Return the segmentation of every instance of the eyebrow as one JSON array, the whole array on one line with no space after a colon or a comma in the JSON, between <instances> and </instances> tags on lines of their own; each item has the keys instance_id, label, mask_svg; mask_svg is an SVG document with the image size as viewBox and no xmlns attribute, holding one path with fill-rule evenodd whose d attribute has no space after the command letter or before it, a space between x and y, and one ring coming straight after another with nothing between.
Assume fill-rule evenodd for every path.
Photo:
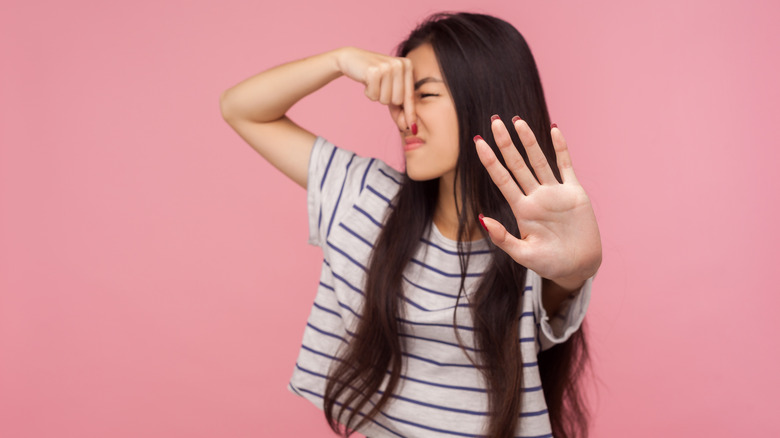
<instances>
[{"instance_id":1,"label":"eyebrow","mask_svg":"<svg viewBox=\"0 0 780 438\"><path fill-rule=\"evenodd\" d=\"M430 82L444 82L442 81L444 80L431 77L427 77L417 81L414 85L414 89L416 90L424 84Z\"/></svg>"}]
</instances>

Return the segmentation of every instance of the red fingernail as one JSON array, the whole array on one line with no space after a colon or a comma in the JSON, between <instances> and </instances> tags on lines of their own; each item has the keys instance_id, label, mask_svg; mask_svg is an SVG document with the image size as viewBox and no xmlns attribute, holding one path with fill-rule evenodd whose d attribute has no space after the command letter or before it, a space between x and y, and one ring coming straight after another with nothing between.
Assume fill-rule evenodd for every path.
<instances>
[{"instance_id":1,"label":"red fingernail","mask_svg":"<svg viewBox=\"0 0 780 438\"><path fill-rule=\"evenodd\" d=\"M418 127L417 127L416 123L412 123L411 127L411 131L413 135L416 135L418 131Z\"/></svg>"},{"instance_id":2,"label":"red fingernail","mask_svg":"<svg viewBox=\"0 0 780 438\"><path fill-rule=\"evenodd\" d=\"M479 135L477 135L473 138L474 142L477 142L479 140L483 140L481 136Z\"/></svg>"},{"instance_id":3,"label":"red fingernail","mask_svg":"<svg viewBox=\"0 0 780 438\"><path fill-rule=\"evenodd\" d=\"M489 231L485 224L483 219L484 217L484 215L483 214L479 214L478 217L481 224L484 229L489 232Z\"/></svg>"},{"instance_id":4,"label":"red fingernail","mask_svg":"<svg viewBox=\"0 0 780 438\"><path fill-rule=\"evenodd\" d=\"M496 120L499 120L500 119L499 115L496 114L496 115L491 116L491 123Z\"/></svg>"},{"instance_id":5,"label":"red fingernail","mask_svg":"<svg viewBox=\"0 0 780 438\"><path fill-rule=\"evenodd\" d=\"M512 118L512 122L513 124L517 122L518 121L522 120L519 116L515 116Z\"/></svg>"},{"instance_id":6,"label":"red fingernail","mask_svg":"<svg viewBox=\"0 0 780 438\"><path fill-rule=\"evenodd\" d=\"M551 129L554 128L558 127L557 126L557 125L556 123L552 123L551 125Z\"/></svg>"}]
</instances>

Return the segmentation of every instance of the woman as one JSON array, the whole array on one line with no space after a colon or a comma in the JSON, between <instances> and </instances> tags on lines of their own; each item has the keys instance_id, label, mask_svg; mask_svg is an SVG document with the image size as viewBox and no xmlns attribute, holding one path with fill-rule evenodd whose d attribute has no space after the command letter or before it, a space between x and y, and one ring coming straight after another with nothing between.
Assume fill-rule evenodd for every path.
<instances>
[{"instance_id":1,"label":"woman","mask_svg":"<svg viewBox=\"0 0 780 438\"><path fill-rule=\"evenodd\" d=\"M527 44L513 26L492 16L462 13L433 15L412 32L394 57L347 47L282 65L243 81L221 95L223 118L268 161L308 191L310 243L322 246L324 257L320 284L289 388L322 408L333 431L349 436L355 430L371 436L586 436L586 412L577 382L587 356L581 325L590 295L591 281L601 263L600 237L590 201L575 177L561 131L550 124L539 75ZM284 115L295 102L342 75L362 83L369 99L388 105L405 153L406 171L401 174L380 161L356 156L299 127Z\"/></svg>"}]
</instances>

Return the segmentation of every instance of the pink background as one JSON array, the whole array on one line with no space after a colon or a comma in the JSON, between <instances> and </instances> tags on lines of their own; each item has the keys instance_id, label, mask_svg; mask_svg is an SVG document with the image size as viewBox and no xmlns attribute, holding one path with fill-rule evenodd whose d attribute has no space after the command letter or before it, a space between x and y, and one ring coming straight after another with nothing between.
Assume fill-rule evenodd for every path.
<instances>
[{"instance_id":1,"label":"pink background","mask_svg":"<svg viewBox=\"0 0 780 438\"><path fill-rule=\"evenodd\" d=\"M780 114L778 5L771 1L537 2L418 1L272 2L205 1L65 2L5 1L0 6L0 431L1 437L186 437L329 436L320 411L286 390L319 275L320 250L307 245L305 192L268 165L222 121L218 102L221 91L271 66L348 44L386 53L428 12L446 9L487 12L510 20L526 36L539 64L552 116L568 139L579 178L593 199L603 236L604 264L597 278L588 317L596 377L591 390L594 437L768 436L777 434L778 352L778 209ZM359 84L341 78L292 109L293 119L337 144L400 165L402 157L387 109L366 99Z\"/></svg>"}]
</instances>

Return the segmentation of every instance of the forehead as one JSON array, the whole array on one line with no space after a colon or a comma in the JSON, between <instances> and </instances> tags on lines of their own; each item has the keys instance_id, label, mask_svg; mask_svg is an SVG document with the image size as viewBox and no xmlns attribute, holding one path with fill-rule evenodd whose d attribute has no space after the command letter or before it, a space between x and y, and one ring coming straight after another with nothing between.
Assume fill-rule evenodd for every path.
<instances>
[{"instance_id":1,"label":"forehead","mask_svg":"<svg viewBox=\"0 0 780 438\"><path fill-rule=\"evenodd\" d=\"M410 59L413 65L413 73L415 81L428 77L432 77L438 79L442 79L442 76L435 53L432 47L429 43L421 45L408 53L406 57Z\"/></svg>"}]
</instances>

